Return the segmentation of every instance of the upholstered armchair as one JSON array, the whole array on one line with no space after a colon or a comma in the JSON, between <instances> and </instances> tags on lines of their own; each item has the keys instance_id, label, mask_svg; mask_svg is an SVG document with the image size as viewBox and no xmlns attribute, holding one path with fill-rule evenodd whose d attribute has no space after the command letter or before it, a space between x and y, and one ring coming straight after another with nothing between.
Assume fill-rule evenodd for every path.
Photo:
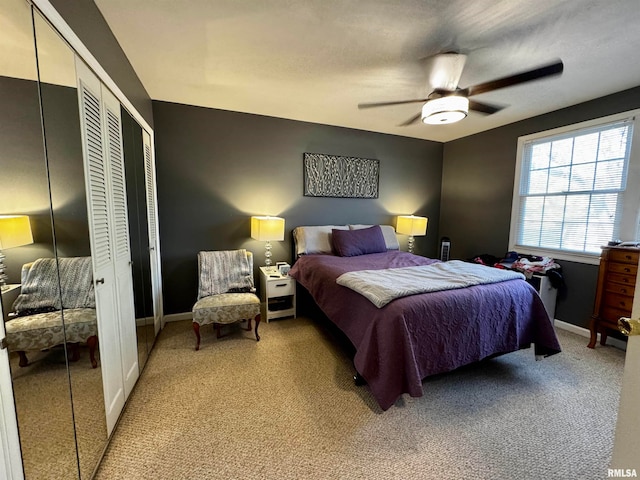
<instances>
[{"instance_id":1,"label":"upholstered armchair","mask_svg":"<svg viewBox=\"0 0 640 480\"><path fill-rule=\"evenodd\" d=\"M256 341L260 340L258 329L260 321L260 299L255 293L253 277L253 254L244 249L228 251L202 251L198 253L198 264L199 278L198 299L192 309L193 319L193 327L196 337L196 350L199 350L201 338L200 333L200 326L212 323L216 331L216 337L221 339L221 326L247 320L247 331L251 331L251 318L255 319L255 333Z\"/></svg>"},{"instance_id":2,"label":"upholstered armchair","mask_svg":"<svg viewBox=\"0 0 640 480\"><path fill-rule=\"evenodd\" d=\"M17 352L20 358L19 364L22 368L30 364L25 352L44 350L63 344L69 346L71 351L70 360L76 362L79 358L79 344L86 343L89 349L90 360L93 368L97 367L95 352L98 339L91 257L74 257L70 258L42 258L24 265L21 272L21 292L13 304L14 312L5 324L7 344L9 351Z\"/></svg>"}]
</instances>

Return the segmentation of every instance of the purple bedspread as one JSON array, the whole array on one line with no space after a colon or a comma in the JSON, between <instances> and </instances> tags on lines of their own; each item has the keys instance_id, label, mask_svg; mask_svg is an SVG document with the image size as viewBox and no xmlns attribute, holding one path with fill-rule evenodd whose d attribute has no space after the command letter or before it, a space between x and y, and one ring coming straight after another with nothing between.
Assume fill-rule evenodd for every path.
<instances>
[{"instance_id":1,"label":"purple bedspread","mask_svg":"<svg viewBox=\"0 0 640 480\"><path fill-rule=\"evenodd\" d=\"M354 367L367 382L373 395L383 410L389 409L403 392L415 397L423 396L422 381L427 376L449 371L496 354L512 352L535 345L535 354L547 356L561 351L553 326L536 291L523 279L451 290L414 295L394 300L380 310L363 296L334 282L343 273L356 270L393 268L428 264L439 261L397 251L351 257L340 257L328 255L308 255L298 258L289 274L308 290L320 308L348 337L356 349Z\"/></svg>"}]
</instances>

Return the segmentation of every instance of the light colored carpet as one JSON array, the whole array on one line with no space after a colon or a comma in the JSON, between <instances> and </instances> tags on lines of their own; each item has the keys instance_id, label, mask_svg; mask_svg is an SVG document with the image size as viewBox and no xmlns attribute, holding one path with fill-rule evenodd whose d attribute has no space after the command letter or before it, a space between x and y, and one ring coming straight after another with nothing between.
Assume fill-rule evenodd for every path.
<instances>
[{"instance_id":1,"label":"light colored carpet","mask_svg":"<svg viewBox=\"0 0 640 480\"><path fill-rule=\"evenodd\" d=\"M162 331L143 374L127 406L95 478L100 479L476 479L605 479L610 458L625 353L613 347L586 348L587 339L559 330L563 353L536 363L531 348L425 380L423 398L402 397L390 410L382 413L365 387L356 387L351 379L354 372L348 353L320 326L305 317L260 324L261 341L256 343L251 333L236 329L230 336L217 340L211 328L204 329L201 351L194 351L195 338L189 321L170 323Z\"/></svg>"}]
</instances>

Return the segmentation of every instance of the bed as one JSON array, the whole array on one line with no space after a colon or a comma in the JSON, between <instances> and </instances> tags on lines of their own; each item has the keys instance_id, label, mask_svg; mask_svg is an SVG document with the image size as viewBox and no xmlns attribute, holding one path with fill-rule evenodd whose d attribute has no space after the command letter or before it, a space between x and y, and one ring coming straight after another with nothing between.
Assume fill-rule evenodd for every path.
<instances>
[{"instance_id":1,"label":"bed","mask_svg":"<svg viewBox=\"0 0 640 480\"><path fill-rule=\"evenodd\" d=\"M349 287L337 283L338 278L351 272L380 273L421 270L427 270L431 267L441 268L444 262L400 251L393 226L336 225L294 228L296 261L289 273L310 295L323 312L346 336L355 348L354 365L358 375L365 380L373 396L384 411L390 408L403 393L417 398L423 395L422 379L491 357L534 346L536 360L561 351L553 326L536 291L521 277L488 283L407 295L396 298L379 307L368 298ZM478 265L489 270L499 270Z\"/></svg>"}]
</instances>

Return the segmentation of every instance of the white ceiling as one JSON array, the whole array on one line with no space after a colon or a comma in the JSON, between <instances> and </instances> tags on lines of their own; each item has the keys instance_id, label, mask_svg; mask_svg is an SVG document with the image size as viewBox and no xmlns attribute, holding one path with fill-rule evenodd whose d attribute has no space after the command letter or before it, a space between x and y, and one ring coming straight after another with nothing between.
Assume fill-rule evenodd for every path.
<instances>
[{"instance_id":1,"label":"white ceiling","mask_svg":"<svg viewBox=\"0 0 640 480\"><path fill-rule=\"evenodd\" d=\"M152 99L354 128L444 142L640 85L640 62L637 58L640 45L640 2L636 0L181 0L95 0ZM490 117L474 112L457 124L432 126L419 123L404 128L397 125L419 112L420 104L358 110L357 103L424 98L430 91L424 57L452 49L469 55L459 85L464 87L530 69L560 58L564 63L564 75L475 96L474 100L508 106Z\"/></svg>"}]
</instances>

